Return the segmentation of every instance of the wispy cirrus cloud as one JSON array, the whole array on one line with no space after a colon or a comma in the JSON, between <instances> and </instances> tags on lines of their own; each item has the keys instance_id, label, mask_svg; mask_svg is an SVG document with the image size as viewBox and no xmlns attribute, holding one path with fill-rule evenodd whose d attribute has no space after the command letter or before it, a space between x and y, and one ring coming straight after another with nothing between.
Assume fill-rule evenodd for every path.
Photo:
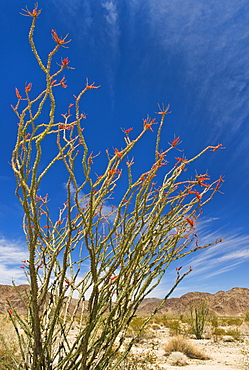
<instances>
[{"instance_id":1,"label":"wispy cirrus cloud","mask_svg":"<svg viewBox=\"0 0 249 370\"><path fill-rule=\"evenodd\" d=\"M209 247L182 259L173 264L169 269L159 285L149 296L163 298L170 289L176 280L177 276L174 267L182 265L182 271L187 271L190 265L193 270L190 275L181 282L173 294L178 297L188 292L197 290L198 291L216 292L217 290L226 289L227 286L234 287L234 277L242 271L247 271L247 266L249 262L249 235L242 235L239 230L231 230L229 233L221 230L216 231L212 231L211 226L215 219L206 219L203 223L199 225L198 231L199 237L199 245L204 245L215 241L218 235L223 238L223 242ZM243 286L248 286L247 281L245 281Z\"/></svg>"},{"instance_id":2,"label":"wispy cirrus cloud","mask_svg":"<svg viewBox=\"0 0 249 370\"><path fill-rule=\"evenodd\" d=\"M20 269L21 261L27 258L28 252L23 242L19 240L11 240L4 237L0 235L0 276L1 284L11 284L12 280L15 280L15 283L17 284L28 283L22 269Z\"/></svg>"},{"instance_id":3,"label":"wispy cirrus cloud","mask_svg":"<svg viewBox=\"0 0 249 370\"><path fill-rule=\"evenodd\" d=\"M106 29L108 36L109 34L111 44L114 51L116 52L118 45L118 41L120 33L119 25L118 20L118 15L117 6L115 2L111 0L112 1L108 1L102 2L102 6L106 11L106 15L105 13L104 17L106 21Z\"/></svg>"},{"instance_id":4,"label":"wispy cirrus cloud","mask_svg":"<svg viewBox=\"0 0 249 370\"><path fill-rule=\"evenodd\" d=\"M195 271L194 275L197 276L198 274L198 279L208 278L214 276L222 274L225 272L228 272L235 269L239 265L249 261L249 235L241 235L235 232L234 234L224 234L223 237L224 241L220 244L216 244L201 252L199 256L195 257L193 256L189 263L193 265ZM212 238L212 234L210 234L210 239Z\"/></svg>"},{"instance_id":5,"label":"wispy cirrus cloud","mask_svg":"<svg viewBox=\"0 0 249 370\"><path fill-rule=\"evenodd\" d=\"M209 128L209 133L213 140L219 140L220 135L225 135L227 140L238 130L243 126L248 134L248 127L247 123L249 115L248 103L249 85L249 61L247 56L249 51L249 30L247 21L249 12L247 0L242 0L235 3L231 0L217 2L213 0L209 1L181 0L174 2L160 0L156 2L151 0L148 2L150 16L148 17L151 31L155 36L157 47L166 50L167 62L172 58L177 55L181 58L182 73L185 77L182 88L191 91L192 96L188 95L193 102L192 113L206 112L205 123ZM244 145L249 145L244 135ZM225 126L228 131L221 130Z\"/></svg>"},{"instance_id":6,"label":"wispy cirrus cloud","mask_svg":"<svg viewBox=\"0 0 249 370\"><path fill-rule=\"evenodd\" d=\"M139 55L138 59L134 59L139 67L137 73L145 66L151 65L151 59L155 58L162 61L161 78L157 78L157 87L165 82L165 77L169 69L172 80L177 80L179 73L181 76L180 83L188 101L190 118L197 117L201 127L206 126L211 142L222 140L230 141L239 129L244 129L243 139L240 143L240 147L248 147L248 128L247 121L249 117L248 101L249 89L249 32L248 23L249 9L247 0L240 0L235 4L233 0L211 1L179 0L175 2L162 0L154 1L131 0L123 8L117 0L102 0L98 3L86 0L75 0L68 2L60 0L52 0L67 23L72 21L78 35L82 35L91 46L89 53L101 58L101 63L105 66L112 85L114 87L115 68L118 57L122 56L119 45L121 34L126 35L126 41L133 57ZM153 52L145 54L139 46L153 46ZM144 34L139 39L140 45L135 44L137 34L144 30ZM179 64L181 70L171 73L175 64Z\"/></svg>"}]
</instances>

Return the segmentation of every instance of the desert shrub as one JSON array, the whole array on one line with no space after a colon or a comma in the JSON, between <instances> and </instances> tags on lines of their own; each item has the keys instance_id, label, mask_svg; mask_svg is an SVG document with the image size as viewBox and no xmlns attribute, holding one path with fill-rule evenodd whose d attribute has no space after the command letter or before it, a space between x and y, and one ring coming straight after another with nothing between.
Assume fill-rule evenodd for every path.
<instances>
[{"instance_id":1,"label":"desert shrub","mask_svg":"<svg viewBox=\"0 0 249 370\"><path fill-rule=\"evenodd\" d=\"M145 317L133 317L129 325L128 332L127 331L128 336L136 338L136 341L140 341L144 339L148 339L153 337L154 335L154 333L150 325L147 325L143 327L143 325L146 319ZM142 331L141 329L142 327Z\"/></svg>"},{"instance_id":2,"label":"desert shrub","mask_svg":"<svg viewBox=\"0 0 249 370\"><path fill-rule=\"evenodd\" d=\"M245 314L244 320L247 322L249 322L249 312L248 310Z\"/></svg>"},{"instance_id":3,"label":"desert shrub","mask_svg":"<svg viewBox=\"0 0 249 370\"><path fill-rule=\"evenodd\" d=\"M208 320L213 328L217 328L219 324L218 317L213 313L212 312L209 316Z\"/></svg>"},{"instance_id":4,"label":"desert shrub","mask_svg":"<svg viewBox=\"0 0 249 370\"><path fill-rule=\"evenodd\" d=\"M243 319L241 318L229 318L231 319L227 320L227 324L230 326L239 326L243 323Z\"/></svg>"},{"instance_id":5,"label":"desert shrub","mask_svg":"<svg viewBox=\"0 0 249 370\"><path fill-rule=\"evenodd\" d=\"M171 336L175 336L181 334L182 332L181 324L179 320L170 320L167 325L167 326L169 329L169 333Z\"/></svg>"},{"instance_id":6,"label":"desert shrub","mask_svg":"<svg viewBox=\"0 0 249 370\"><path fill-rule=\"evenodd\" d=\"M188 316L186 315L181 314L179 318L179 319L181 322L187 324L185 323L189 323L189 321L190 321Z\"/></svg>"},{"instance_id":7,"label":"desert shrub","mask_svg":"<svg viewBox=\"0 0 249 370\"><path fill-rule=\"evenodd\" d=\"M243 323L243 319L242 318L234 317L231 317L227 318L223 318L223 320L222 325L225 326L239 326Z\"/></svg>"},{"instance_id":8,"label":"desert shrub","mask_svg":"<svg viewBox=\"0 0 249 370\"><path fill-rule=\"evenodd\" d=\"M205 301L201 301L197 302L193 301L195 302L191 302L190 307L190 323L193 334L196 336L196 339L202 339L206 323L208 317L209 309L207 304Z\"/></svg>"},{"instance_id":9,"label":"desert shrub","mask_svg":"<svg viewBox=\"0 0 249 370\"><path fill-rule=\"evenodd\" d=\"M180 352L173 352L169 355L167 363L168 362L171 366L184 366L188 365L187 359L188 359L186 355Z\"/></svg>"},{"instance_id":10,"label":"desert shrub","mask_svg":"<svg viewBox=\"0 0 249 370\"><path fill-rule=\"evenodd\" d=\"M161 326L166 326L166 328L170 319L165 315L158 315L154 316L154 317L152 322Z\"/></svg>"},{"instance_id":11,"label":"desert shrub","mask_svg":"<svg viewBox=\"0 0 249 370\"><path fill-rule=\"evenodd\" d=\"M181 336L177 336L172 338L171 338L165 346L164 349L167 355L173 352L180 352L186 355L188 358L195 359L205 360L209 357L202 352L188 340Z\"/></svg>"},{"instance_id":12,"label":"desert shrub","mask_svg":"<svg viewBox=\"0 0 249 370\"><path fill-rule=\"evenodd\" d=\"M226 333L225 329L224 329L220 327L215 327L212 332L212 336L213 336L215 342L221 339L222 337L222 336L226 335Z\"/></svg>"},{"instance_id":13,"label":"desert shrub","mask_svg":"<svg viewBox=\"0 0 249 370\"><path fill-rule=\"evenodd\" d=\"M159 324L153 323L149 325L149 328L156 331L162 328L161 327Z\"/></svg>"},{"instance_id":14,"label":"desert shrub","mask_svg":"<svg viewBox=\"0 0 249 370\"><path fill-rule=\"evenodd\" d=\"M240 331L236 328L237 329L230 329L226 330L226 335L230 336L235 340L239 340L241 339L241 335Z\"/></svg>"}]
</instances>

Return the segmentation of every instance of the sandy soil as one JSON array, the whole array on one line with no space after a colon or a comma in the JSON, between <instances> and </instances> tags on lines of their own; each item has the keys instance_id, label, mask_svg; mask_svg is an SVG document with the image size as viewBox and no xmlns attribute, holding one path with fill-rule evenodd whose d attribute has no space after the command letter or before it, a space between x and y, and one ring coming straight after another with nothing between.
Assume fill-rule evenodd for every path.
<instances>
[{"instance_id":1,"label":"sandy soil","mask_svg":"<svg viewBox=\"0 0 249 370\"><path fill-rule=\"evenodd\" d=\"M187 370L249 370L249 325L244 325L243 332L241 326L241 340L237 341L227 341L229 337L224 337L217 341L212 338L199 340L186 338L192 345L206 355L210 359L206 360L190 359L186 357L187 364L184 366L173 366L170 362L170 358L169 354L166 354L165 347L168 342L173 337L169 335L169 329L163 327L152 330L151 334L134 345L129 356L133 364L135 358L137 363L143 363L140 369L153 370L169 370L178 369L183 367ZM155 364L144 365L143 360L149 357L155 359ZM72 330L72 339L74 334Z\"/></svg>"},{"instance_id":2,"label":"sandy soil","mask_svg":"<svg viewBox=\"0 0 249 370\"><path fill-rule=\"evenodd\" d=\"M185 366L186 370L249 370L249 340L248 336L244 336L242 341L226 342L222 340L216 342L212 339L206 339L200 340L192 339L188 339L192 344L206 354L211 359L207 360L187 359L187 365ZM150 353L156 356L158 365L160 369L166 369L170 370L177 369L179 370L179 366L172 366L170 363L170 359L165 353L164 347L171 337L169 335L166 329L162 330L157 330L155 338L142 341L142 343L138 343L132 350L134 354L139 354L146 357L146 353Z\"/></svg>"}]
</instances>

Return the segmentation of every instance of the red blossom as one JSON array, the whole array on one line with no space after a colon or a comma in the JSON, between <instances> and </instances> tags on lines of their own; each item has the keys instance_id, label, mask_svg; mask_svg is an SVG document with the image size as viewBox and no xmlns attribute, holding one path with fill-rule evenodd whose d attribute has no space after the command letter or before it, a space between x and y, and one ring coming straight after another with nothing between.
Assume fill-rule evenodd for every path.
<instances>
[{"instance_id":1,"label":"red blossom","mask_svg":"<svg viewBox=\"0 0 249 370\"><path fill-rule=\"evenodd\" d=\"M25 88L26 93L27 92L31 91L32 85L32 83L29 83Z\"/></svg>"},{"instance_id":2,"label":"red blossom","mask_svg":"<svg viewBox=\"0 0 249 370\"><path fill-rule=\"evenodd\" d=\"M217 146L211 148L214 148L210 150L213 151L213 152L219 149L220 148L225 149L224 147L222 148L222 144L218 144Z\"/></svg>"},{"instance_id":3,"label":"red blossom","mask_svg":"<svg viewBox=\"0 0 249 370\"><path fill-rule=\"evenodd\" d=\"M88 81L88 79L86 83L86 87L87 91L89 89L96 89L100 87L100 85L98 86L94 86L94 83L90 84L89 86Z\"/></svg>"},{"instance_id":4,"label":"red blossom","mask_svg":"<svg viewBox=\"0 0 249 370\"><path fill-rule=\"evenodd\" d=\"M70 129L74 126L70 124L64 124L66 125L61 125L57 126L60 128L58 129L65 130L72 130Z\"/></svg>"},{"instance_id":5,"label":"red blossom","mask_svg":"<svg viewBox=\"0 0 249 370\"><path fill-rule=\"evenodd\" d=\"M152 119L148 118L143 120L144 124L144 129L147 129L145 130L150 129L153 133L153 130L151 126L154 124L156 124L155 120L156 120L155 118L151 120Z\"/></svg>"},{"instance_id":6,"label":"red blossom","mask_svg":"<svg viewBox=\"0 0 249 370\"><path fill-rule=\"evenodd\" d=\"M194 190L193 191L188 189L188 194L195 194L198 199L201 199L201 196L198 191Z\"/></svg>"},{"instance_id":7,"label":"red blossom","mask_svg":"<svg viewBox=\"0 0 249 370\"><path fill-rule=\"evenodd\" d=\"M208 184L206 184L199 180L198 179L198 184L202 187L210 188L209 187L211 186Z\"/></svg>"},{"instance_id":8,"label":"red blossom","mask_svg":"<svg viewBox=\"0 0 249 370\"><path fill-rule=\"evenodd\" d=\"M194 225L194 221L189 218L185 218L186 220L190 225L192 228Z\"/></svg>"},{"instance_id":9,"label":"red blossom","mask_svg":"<svg viewBox=\"0 0 249 370\"><path fill-rule=\"evenodd\" d=\"M221 183L225 181L221 175L217 182L215 189L217 192L221 186Z\"/></svg>"},{"instance_id":10,"label":"red blossom","mask_svg":"<svg viewBox=\"0 0 249 370\"><path fill-rule=\"evenodd\" d=\"M94 164L93 159L93 154L92 152L89 156L88 161L89 164Z\"/></svg>"},{"instance_id":11,"label":"red blossom","mask_svg":"<svg viewBox=\"0 0 249 370\"><path fill-rule=\"evenodd\" d=\"M171 144L172 147L174 147L179 144L180 138L180 136L176 137L178 138L175 138Z\"/></svg>"},{"instance_id":12,"label":"red blossom","mask_svg":"<svg viewBox=\"0 0 249 370\"><path fill-rule=\"evenodd\" d=\"M22 9L23 11L27 13L27 14L20 13L21 15L28 16L35 18L37 18L41 12L43 10L39 9L41 10L37 10L38 6L38 3L35 3L35 6L33 10L31 11L33 12L29 11L29 10L26 5L26 9Z\"/></svg>"},{"instance_id":13,"label":"red blossom","mask_svg":"<svg viewBox=\"0 0 249 370\"><path fill-rule=\"evenodd\" d=\"M61 64L56 63L63 68L71 69L75 69L72 67L68 66L69 62L69 58L67 57L63 59L61 59Z\"/></svg>"},{"instance_id":14,"label":"red blossom","mask_svg":"<svg viewBox=\"0 0 249 370\"><path fill-rule=\"evenodd\" d=\"M68 63L69 65L69 61L68 56L66 59L65 57L62 61L62 65L63 67L67 67Z\"/></svg>"},{"instance_id":15,"label":"red blossom","mask_svg":"<svg viewBox=\"0 0 249 370\"><path fill-rule=\"evenodd\" d=\"M161 161L162 160L163 160L166 155L166 154L158 152L157 150L156 153Z\"/></svg>"},{"instance_id":16,"label":"red blossom","mask_svg":"<svg viewBox=\"0 0 249 370\"><path fill-rule=\"evenodd\" d=\"M182 162L184 163L186 160L186 159L178 157L176 157L174 158L178 160L175 164L175 166Z\"/></svg>"},{"instance_id":17,"label":"red blossom","mask_svg":"<svg viewBox=\"0 0 249 370\"><path fill-rule=\"evenodd\" d=\"M18 99L21 99L22 97L20 94L19 90L16 88L15 87L15 92Z\"/></svg>"},{"instance_id":18,"label":"red blossom","mask_svg":"<svg viewBox=\"0 0 249 370\"><path fill-rule=\"evenodd\" d=\"M114 154L118 156L116 157L122 157L122 153L116 148L115 149Z\"/></svg>"},{"instance_id":19,"label":"red blossom","mask_svg":"<svg viewBox=\"0 0 249 370\"><path fill-rule=\"evenodd\" d=\"M64 76L60 81L60 85L64 88L68 87L67 86L65 83L66 81Z\"/></svg>"},{"instance_id":20,"label":"red blossom","mask_svg":"<svg viewBox=\"0 0 249 370\"><path fill-rule=\"evenodd\" d=\"M68 35L68 34L62 39L58 37L58 36L55 30L52 29L51 32L53 40L60 46L66 47L63 45L66 44L70 42L72 40L65 41Z\"/></svg>"},{"instance_id":21,"label":"red blossom","mask_svg":"<svg viewBox=\"0 0 249 370\"><path fill-rule=\"evenodd\" d=\"M117 276L113 276L115 277L110 277L110 280L114 280L119 277Z\"/></svg>"},{"instance_id":22,"label":"red blossom","mask_svg":"<svg viewBox=\"0 0 249 370\"><path fill-rule=\"evenodd\" d=\"M122 129L122 131L126 134L128 134L131 130L132 132L133 128L129 128L129 129L124 130L126 129Z\"/></svg>"}]
</instances>

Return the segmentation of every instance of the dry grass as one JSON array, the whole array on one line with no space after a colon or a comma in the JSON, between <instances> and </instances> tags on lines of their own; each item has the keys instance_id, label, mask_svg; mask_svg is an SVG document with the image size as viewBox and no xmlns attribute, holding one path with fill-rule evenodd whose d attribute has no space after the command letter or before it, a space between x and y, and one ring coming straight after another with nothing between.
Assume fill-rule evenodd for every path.
<instances>
[{"instance_id":1,"label":"dry grass","mask_svg":"<svg viewBox=\"0 0 249 370\"><path fill-rule=\"evenodd\" d=\"M173 352L180 352L186 355L188 358L193 359L207 360L209 357L192 344L190 341L181 336L176 336L169 340L164 349L167 355Z\"/></svg>"},{"instance_id":2,"label":"dry grass","mask_svg":"<svg viewBox=\"0 0 249 370\"><path fill-rule=\"evenodd\" d=\"M134 317L131 321L131 322L128 329L127 336L130 337L136 337L146 318L147 317ZM144 328L141 332L137 338L137 340L138 342L145 339L150 339L154 337L155 337L155 335L152 327L150 326L152 325L148 325L144 327Z\"/></svg>"},{"instance_id":3,"label":"dry grass","mask_svg":"<svg viewBox=\"0 0 249 370\"><path fill-rule=\"evenodd\" d=\"M4 370L12 368L14 364L13 356L17 357L19 351L18 350L18 344L17 339L14 328L8 316L6 315L0 315L0 370Z\"/></svg>"}]
</instances>

